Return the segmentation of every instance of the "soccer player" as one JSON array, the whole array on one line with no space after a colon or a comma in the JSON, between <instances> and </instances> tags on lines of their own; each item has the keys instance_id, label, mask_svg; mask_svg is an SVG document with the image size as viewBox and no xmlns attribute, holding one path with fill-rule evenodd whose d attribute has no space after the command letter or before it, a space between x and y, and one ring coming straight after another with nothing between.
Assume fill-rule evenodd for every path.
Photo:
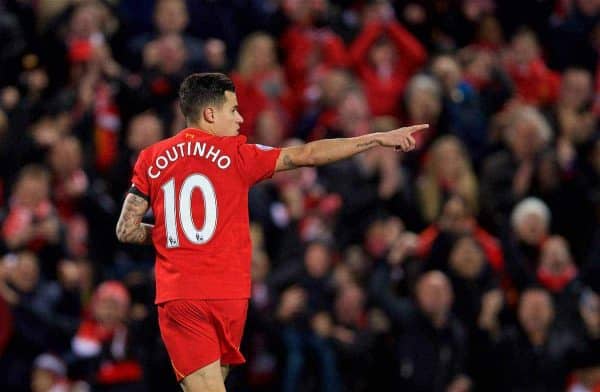
<instances>
[{"instance_id":1,"label":"soccer player","mask_svg":"<svg viewBox=\"0 0 600 392\"><path fill-rule=\"evenodd\" d=\"M188 126L176 135L152 145L141 152L135 164L131 187L125 199L116 229L118 239L124 243L153 244L156 250L156 297L161 335L167 349L178 381L186 392L225 391L224 381L229 366L246 362L239 350L250 294L251 243L249 234L248 191L253 184L272 176L274 172L306 166L318 166L344 159L377 146L391 147L407 151L415 148L415 139L410 135L428 125L416 125L382 133L373 133L351 138L321 140L293 147L277 148L246 143L246 138L237 134L243 119L239 112L234 84L226 75L215 73L189 75L179 88L180 106ZM155 216L155 225L141 223L150 206Z\"/></svg>"}]
</instances>

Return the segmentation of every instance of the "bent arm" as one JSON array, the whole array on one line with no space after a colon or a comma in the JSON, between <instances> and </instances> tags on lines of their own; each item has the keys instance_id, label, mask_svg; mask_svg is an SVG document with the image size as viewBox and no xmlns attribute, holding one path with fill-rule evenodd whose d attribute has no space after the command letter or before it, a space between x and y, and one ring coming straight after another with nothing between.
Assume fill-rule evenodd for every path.
<instances>
[{"instance_id":1,"label":"bent arm","mask_svg":"<svg viewBox=\"0 0 600 392\"><path fill-rule=\"evenodd\" d=\"M352 44L349 51L351 59L356 66L368 66L368 52L370 48L375 42L384 30L383 25L379 23L370 23L366 25Z\"/></svg>"},{"instance_id":2,"label":"bent arm","mask_svg":"<svg viewBox=\"0 0 600 392\"><path fill-rule=\"evenodd\" d=\"M409 67L411 72L412 72L419 67L424 64L427 58L427 51L415 36L414 36L399 23L397 22L393 22L388 25L387 30L403 60Z\"/></svg>"},{"instance_id":3,"label":"bent arm","mask_svg":"<svg viewBox=\"0 0 600 392\"><path fill-rule=\"evenodd\" d=\"M414 148L416 143L411 133L428 127L428 125L422 124L397 129L387 132L378 132L350 138L324 139L297 146L283 148L277 161L275 171L280 171L293 169L303 166L319 166L324 165L348 158L359 153L377 146L392 147L405 151L409 151Z\"/></svg>"},{"instance_id":4,"label":"bent arm","mask_svg":"<svg viewBox=\"0 0 600 392\"><path fill-rule=\"evenodd\" d=\"M153 225L142 223L141 221L149 207L148 201L141 197L129 192L124 202L119 220L116 227L116 233L118 240L125 243L142 244L152 244L152 233Z\"/></svg>"}]
</instances>

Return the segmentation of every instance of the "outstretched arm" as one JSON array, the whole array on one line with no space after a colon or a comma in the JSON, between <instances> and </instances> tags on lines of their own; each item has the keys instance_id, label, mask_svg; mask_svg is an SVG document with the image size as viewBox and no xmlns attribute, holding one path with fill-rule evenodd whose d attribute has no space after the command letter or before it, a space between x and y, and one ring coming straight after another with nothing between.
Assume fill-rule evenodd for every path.
<instances>
[{"instance_id":1,"label":"outstretched arm","mask_svg":"<svg viewBox=\"0 0 600 392\"><path fill-rule=\"evenodd\" d=\"M406 151L414 149L416 143L412 133L428 127L427 123L412 126L400 128L387 132L378 132L350 138L324 139L297 146L283 148L277 161L276 167L276 171L288 170L303 166L319 166L345 159L376 146L392 147Z\"/></svg>"},{"instance_id":2,"label":"outstretched arm","mask_svg":"<svg viewBox=\"0 0 600 392\"><path fill-rule=\"evenodd\" d=\"M142 219L149 207L148 201L141 197L131 193L128 193L123 205L120 217L117 224L116 229L117 238L122 242L137 244L152 244L152 233L153 225L142 223Z\"/></svg>"}]
</instances>

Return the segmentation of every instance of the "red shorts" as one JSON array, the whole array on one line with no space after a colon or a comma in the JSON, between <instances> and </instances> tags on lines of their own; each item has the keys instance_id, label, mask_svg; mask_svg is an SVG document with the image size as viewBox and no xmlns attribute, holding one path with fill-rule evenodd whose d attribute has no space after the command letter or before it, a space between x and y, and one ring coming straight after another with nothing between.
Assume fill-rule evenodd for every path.
<instances>
[{"instance_id":1,"label":"red shorts","mask_svg":"<svg viewBox=\"0 0 600 392\"><path fill-rule=\"evenodd\" d=\"M245 359L239 350L245 324L248 305L248 299L232 299L228 300L173 300L158 305L158 318L161 335L169 355L178 381L197 370L215 361L220 359L221 365L232 365L244 363Z\"/></svg>"}]
</instances>

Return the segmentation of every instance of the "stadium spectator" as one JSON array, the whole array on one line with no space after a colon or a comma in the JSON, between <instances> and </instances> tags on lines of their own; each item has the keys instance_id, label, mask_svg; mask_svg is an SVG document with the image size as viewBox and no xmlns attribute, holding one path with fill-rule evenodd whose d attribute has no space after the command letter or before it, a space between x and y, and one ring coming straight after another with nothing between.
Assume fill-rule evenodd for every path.
<instances>
[{"instance_id":1,"label":"stadium spectator","mask_svg":"<svg viewBox=\"0 0 600 392\"><path fill-rule=\"evenodd\" d=\"M515 106L506 113L506 123L503 132L503 141L506 148L487 156L483 162L480 186L480 196L482 212L490 221L485 223L497 231L506 225L508 215L517 201L528 195L531 190L536 168L536 158L548 145L552 137L551 130L547 122L537 110L532 107Z\"/></svg>"},{"instance_id":2,"label":"stadium spectator","mask_svg":"<svg viewBox=\"0 0 600 392\"><path fill-rule=\"evenodd\" d=\"M540 47L534 32L527 29L523 29L515 34L511 41L511 45L506 54L506 67L509 74L515 84L517 94L525 103L535 105L544 105L553 103L556 99L558 92L560 80L560 75L548 68L540 54Z\"/></svg>"},{"instance_id":3,"label":"stadium spectator","mask_svg":"<svg viewBox=\"0 0 600 392\"><path fill-rule=\"evenodd\" d=\"M451 55L440 55L432 60L431 71L441 84L443 93L443 105L448 117L448 131L457 136L467 148L472 161L477 162L479 161L488 137L486 131L486 125L487 119L483 111L481 99L476 89L468 83L464 76L463 70L456 57Z\"/></svg>"},{"instance_id":4,"label":"stadium spectator","mask_svg":"<svg viewBox=\"0 0 600 392\"><path fill-rule=\"evenodd\" d=\"M430 124L430 128L418 136L417 151L420 156L426 150L434 137L438 134L444 134L447 130L447 125L444 120L442 114L443 107L441 86L437 79L425 74L417 74L410 79L407 84L404 95L404 116L407 122L424 122ZM420 161L415 164L420 164Z\"/></svg>"},{"instance_id":5,"label":"stadium spectator","mask_svg":"<svg viewBox=\"0 0 600 392\"><path fill-rule=\"evenodd\" d=\"M46 168L34 165L23 167L20 173L10 200L8 213L3 223L2 230L8 249L13 250L26 249L41 254L44 263L40 266L45 277L53 279L56 275L56 264L62 255L61 242L60 223L55 206L50 199L50 175Z\"/></svg>"},{"instance_id":6,"label":"stadium spectator","mask_svg":"<svg viewBox=\"0 0 600 392\"><path fill-rule=\"evenodd\" d=\"M414 300L394 296L389 290L389 278L383 270L381 274L373 277L371 287L377 301L387 313L398 332L395 349L396 369L394 377L398 385L408 389L444 390L467 391L471 385L471 380L466 374L466 352L464 344L466 337L462 324L451 312L453 300L453 292L448 278L439 271L430 271L418 278L415 288ZM443 349L444 355L440 355Z\"/></svg>"},{"instance_id":7,"label":"stadium spectator","mask_svg":"<svg viewBox=\"0 0 600 392\"><path fill-rule=\"evenodd\" d=\"M363 19L363 29L356 38L349 49L352 62L362 82L371 112L376 116L390 115L398 117L400 100L408 80L426 62L427 56L425 49L417 39L396 21L391 4L386 1L381 1L366 6Z\"/></svg>"},{"instance_id":8,"label":"stadium spectator","mask_svg":"<svg viewBox=\"0 0 600 392\"><path fill-rule=\"evenodd\" d=\"M556 308L557 314L561 315L559 322L563 323L572 324L572 320L576 317L579 300L584 288L578 275L578 270L575 264L567 243L565 239L559 236L551 236L543 243L540 254L540 259L536 272L537 282L551 294Z\"/></svg>"},{"instance_id":9,"label":"stadium spectator","mask_svg":"<svg viewBox=\"0 0 600 392\"><path fill-rule=\"evenodd\" d=\"M128 48L131 55L128 59L128 64L135 69L140 69L143 63L147 64L149 57L153 57L160 56L161 38L168 35L175 35L182 38L186 51L189 55L185 60L190 71L200 71L205 67L204 50L204 45L203 41L186 32L186 28L189 22L189 14L185 0L155 0L153 20L154 24L154 31L151 33L143 33L138 36L133 38L128 44Z\"/></svg>"},{"instance_id":10,"label":"stadium spectator","mask_svg":"<svg viewBox=\"0 0 600 392\"><path fill-rule=\"evenodd\" d=\"M329 336L334 341L340 377L345 390L359 391L369 389L369 373L376 364L369 356L374 344L373 334L369 329L366 307L366 294L362 287L355 284L349 284L339 289L335 296L333 310L333 319L331 325L326 324L320 332L322 335Z\"/></svg>"},{"instance_id":11,"label":"stadium spectator","mask_svg":"<svg viewBox=\"0 0 600 392\"><path fill-rule=\"evenodd\" d=\"M294 391L300 388L301 375L309 354L306 349L310 350L317 360L317 373L323 390L339 391L340 381L333 347L327 339L331 322L330 303L333 293L330 286L331 262L330 249L324 244L316 242L308 245L305 254L303 271L293 280L300 283L287 289L283 292L277 312L278 318L284 324L281 332L283 344L286 350L286 359L284 371L282 378L282 391Z\"/></svg>"},{"instance_id":12,"label":"stadium spectator","mask_svg":"<svg viewBox=\"0 0 600 392\"><path fill-rule=\"evenodd\" d=\"M543 244L549 236L551 213L547 206L541 200L531 197L523 200L516 205L511 215L511 228L509 232L503 233L502 240L505 253L505 259L507 262L507 270L516 286L520 291L536 282L535 271L537 270L541 251Z\"/></svg>"},{"instance_id":13,"label":"stadium spectator","mask_svg":"<svg viewBox=\"0 0 600 392\"><path fill-rule=\"evenodd\" d=\"M285 11L292 23L281 35L280 44L286 56L284 64L287 78L290 86L301 99L300 103L310 97L312 84L318 79L320 74L337 67L346 67L349 62L348 55L343 41L327 24L328 0L314 2L292 1L287 1Z\"/></svg>"},{"instance_id":14,"label":"stadium spectator","mask_svg":"<svg viewBox=\"0 0 600 392\"><path fill-rule=\"evenodd\" d=\"M563 391L566 384L567 368L565 363L569 346L569 340L565 333L553 327L556 319L556 313L550 294L543 289L532 288L522 292L517 311L518 327L501 330L497 330L498 320L484 326L490 335L492 348L488 359L496 368L494 381L490 385L490 390L517 390L521 389L530 390Z\"/></svg>"},{"instance_id":15,"label":"stadium spectator","mask_svg":"<svg viewBox=\"0 0 600 392\"><path fill-rule=\"evenodd\" d=\"M64 314L65 294L57 282L44 279L41 275L38 257L33 253L25 251L4 259L5 276L0 283L0 292L5 302L10 305L13 322L13 334L5 351L0 359L2 372L2 378L10 390L25 390L29 384L30 366L37 355L47 351L64 353L68 347L65 338L71 336L77 323L79 315Z\"/></svg>"},{"instance_id":16,"label":"stadium spectator","mask_svg":"<svg viewBox=\"0 0 600 392\"><path fill-rule=\"evenodd\" d=\"M31 390L34 392L69 392L70 390L68 381L66 377L67 371L67 365L59 358L47 352L36 357L33 366L33 370L31 378Z\"/></svg>"},{"instance_id":17,"label":"stadium spectator","mask_svg":"<svg viewBox=\"0 0 600 392\"><path fill-rule=\"evenodd\" d=\"M478 187L477 180L469 162L464 146L459 139L453 136L442 136L435 141L428 150L423 172L417 181L417 189L419 193L419 207L426 222L431 223L440 213L445 195L457 194L466 201L468 210L476 216L478 208Z\"/></svg>"},{"instance_id":18,"label":"stadium spectator","mask_svg":"<svg viewBox=\"0 0 600 392\"><path fill-rule=\"evenodd\" d=\"M71 343L71 348L73 356L72 365L78 378L85 380L95 388L113 392L122 391L134 391L143 390L143 372L140 364L136 357L136 337L129 332L127 324L129 318L130 304L130 296L123 284L115 281L105 281L96 289L90 301L88 314L84 317Z\"/></svg>"},{"instance_id":19,"label":"stadium spectator","mask_svg":"<svg viewBox=\"0 0 600 392\"><path fill-rule=\"evenodd\" d=\"M451 195L445 202L437 219L419 234L416 253L420 258L436 268L446 269L447 258L450 245L455 237L467 234L472 235L484 251L487 260L498 277L503 277L504 265L503 251L497 239L479 225L469 208L466 200L458 195Z\"/></svg>"},{"instance_id":20,"label":"stadium spectator","mask_svg":"<svg viewBox=\"0 0 600 392\"><path fill-rule=\"evenodd\" d=\"M269 108L276 110L282 115L289 115L294 109L293 97L287 85L282 67L278 63L275 40L267 34L258 32L250 35L242 42L236 71L230 76L236 85L236 93L242 103L240 109L245 115L245 120L240 132L251 136L255 131L260 114Z\"/></svg>"}]
</instances>

